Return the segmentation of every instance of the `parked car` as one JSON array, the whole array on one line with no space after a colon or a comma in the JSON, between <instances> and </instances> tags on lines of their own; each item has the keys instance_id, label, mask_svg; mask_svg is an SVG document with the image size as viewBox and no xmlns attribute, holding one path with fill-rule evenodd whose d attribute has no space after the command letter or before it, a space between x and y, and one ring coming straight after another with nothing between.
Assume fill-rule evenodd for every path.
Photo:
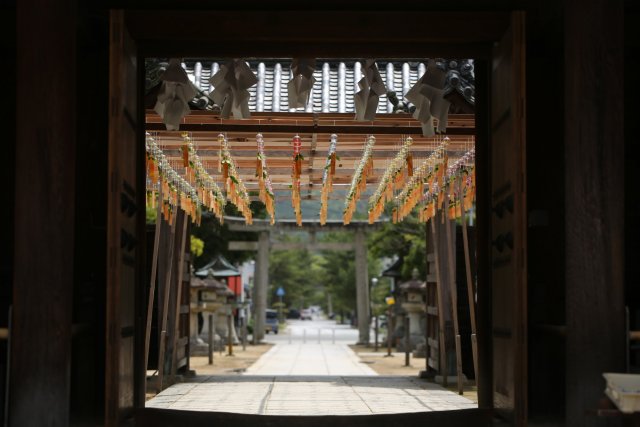
<instances>
[{"instance_id":1,"label":"parked car","mask_svg":"<svg viewBox=\"0 0 640 427\"><path fill-rule=\"evenodd\" d=\"M312 313L310 309L302 309L300 312L300 319L303 320L312 320Z\"/></svg>"},{"instance_id":2,"label":"parked car","mask_svg":"<svg viewBox=\"0 0 640 427\"><path fill-rule=\"evenodd\" d=\"M288 311L287 318L290 319L300 319L301 315L299 310L295 309L291 309Z\"/></svg>"},{"instance_id":3,"label":"parked car","mask_svg":"<svg viewBox=\"0 0 640 427\"><path fill-rule=\"evenodd\" d=\"M268 333L272 331L274 334L278 334L279 330L279 325L278 314L277 310L271 309L267 309L266 311L265 332Z\"/></svg>"}]
</instances>

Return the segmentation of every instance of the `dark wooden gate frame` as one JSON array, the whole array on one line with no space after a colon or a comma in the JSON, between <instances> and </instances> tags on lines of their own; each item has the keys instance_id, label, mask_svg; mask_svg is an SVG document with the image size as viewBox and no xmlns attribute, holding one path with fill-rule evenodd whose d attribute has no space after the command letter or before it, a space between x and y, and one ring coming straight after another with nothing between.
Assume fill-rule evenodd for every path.
<instances>
[{"instance_id":1,"label":"dark wooden gate frame","mask_svg":"<svg viewBox=\"0 0 640 427\"><path fill-rule=\"evenodd\" d=\"M215 11L133 11L125 11L125 22L138 47L138 64L144 64L144 57L206 57L214 55L218 57L293 57L299 55L318 57L345 58L375 57L384 58L411 58L434 57L476 59L476 141L478 185L478 248L491 248L490 240L489 149L490 62L493 44L501 39L510 22L510 12L342 11L338 14L330 11ZM478 268L478 319L480 387L478 391L480 408L492 408L491 309L490 250L479 251ZM414 31L381 31L380 22L403 22L403 27ZM293 22L303 23L316 31L295 31ZM144 111L140 111L137 116L143 123ZM178 21L186 24L175 25Z\"/></svg>"}]
</instances>

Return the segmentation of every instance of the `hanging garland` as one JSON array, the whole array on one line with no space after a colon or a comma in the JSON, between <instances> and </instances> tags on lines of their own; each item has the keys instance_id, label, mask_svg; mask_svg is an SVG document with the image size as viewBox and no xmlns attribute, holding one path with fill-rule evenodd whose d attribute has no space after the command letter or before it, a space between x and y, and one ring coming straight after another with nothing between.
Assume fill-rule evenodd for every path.
<instances>
[{"instance_id":1,"label":"hanging garland","mask_svg":"<svg viewBox=\"0 0 640 427\"><path fill-rule=\"evenodd\" d=\"M471 208L475 199L475 173L474 160L475 152L473 148L448 168L441 185L436 182L433 183L433 188L430 188L425 195L425 203L420 213L420 220L426 222L435 216L436 211L442 209L446 193L447 203L447 214L450 219L454 220L461 217L464 209L465 212Z\"/></svg>"},{"instance_id":2,"label":"hanging garland","mask_svg":"<svg viewBox=\"0 0 640 427\"><path fill-rule=\"evenodd\" d=\"M462 208L466 211L471 208L475 195L475 174L473 165L475 155L475 151L473 148L448 168L446 181L449 191L449 196L448 215L449 219L456 219L462 217Z\"/></svg>"},{"instance_id":3,"label":"hanging garland","mask_svg":"<svg viewBox=\"0 0 640 427\"><path fill-rule=\"evenodd\" d=\"M162 193L162 214L166 221L172 224L175 218L175 213L178 207L182 209L191 218L193 222L200 223L201 217L200 200L195 189L181 176L175 171L151 134L146 133L147 168L151 181L161 187ZM154 207L155 191L146 193L151 206Z\"/></svg>"},{"instance_id":4,"label":"hanging garland","mask_svg":"<svg viewBox=\"0 0 640 427\"><path fill-rule=\"evenodd\" d=\"M374 136L369 136L364 149L363 155L353 177L349 192L345 201L345 208L343 212L343 222L345 225L349 224L356 208L356 203L362 193L366 188L366 181L373 168L372 150L376 140Z\"/></svg>"},{"instance_id":5,"label":"hanging garland","mask_svg":"<svg viewBox=\"0 0 640 427\"><path fill-rule=\"evenodd\" d=\"M337 134L332 134L326 162L323 173L323 177L321 193L320 225L325 225L326 223L328 207L328 198L329 194L332 190L333 179L336 169L336 161L339 159L336 153L337 138Z\"/></svg>"},{"instance_id":6,"label":"hanging garland","mask_svg":"<svg viewBox=\"0 0 640 427\"><path fill-rule=\"evenodd\" d=\"M258 151L256 165L256 177L258 178L259 186L259 198L265 205L267 212L271 218L270 222L273 226L275 222L274 199L275 199L271 181L267 170L266 157L264 150L264 140L263 135L259 133L256 137Z\"/></svg>"},{"instance_id":7,"label":"hanging garland","mask_svg":"<svg viewBox=\"0 0 640 427\"><path fill-rule=\"evenodd\" d=\"M219 166L222 173L223 181L226 185L227 199L236 206L238 210L244 217L247 224L252 224L252 213L250 207L250 200L246 189L237 172L236 164L232 158L230 152L228 142L223 134L218 134L218 141L220 144L220 162Z\"/></svg>"},{"instance_id":8,"label":"hanging garland","mask_svg":"<svg viewBox=\"0 0 640 427\"><path fill-rule=\"evenodd\" d=\"M424 185L426 184L431 191L437 183L436 182L442 180L448 159L446 153L446 149L450 141L446 136L439 145L414 173L410 180L400 193L395 199L397 207L396 221L400 221L410 213L415 206L423 197Z\"/></svg>"},{"instance_id":9,"label":"hanging garland","mask_svg":"<svg viewBox=\"0 0 640 427\"><path fill-rule=\"evenodd\" d=\"M384 173L375 192L369 199L369 223L373 223L383 212L385 203L393 199L393 191L402 188L405 182L413 176L413 159L409 149L414 140L410 137L408 137L395 157L389 164Z\"/></svg>"},{"instance_id":10,"label":"hanging garland","mask_svg":"<svg viewBox=\"0 0 640 427\"><path fill-rule=\"evenodd\" d=\"M292 205L296 218L296 224L301 227L302 221L300 199L300 179L302 168L302 160L304 159L301 153L301 138L297 134L292 138L293 150L292 181Z\"/></svg>"},{"instance_id":11,"label":"hanging garland","mask_svg":"<svg viewBox=\"0 0 640 427\"><path fill-rule=\"evenodd\" d=\"M218 219L221 224L224 220L224 207L226 203L224 195L215 181L208 173L203 165L201 160L198 155L192 140L187 132L182 133L183 140L182 153L183 165L186 153L187 157L187 164L185 167L185 175L189 181L194 182L197 186L197 192L203 206L207 207Z\"/></svg>"}]
</instances>

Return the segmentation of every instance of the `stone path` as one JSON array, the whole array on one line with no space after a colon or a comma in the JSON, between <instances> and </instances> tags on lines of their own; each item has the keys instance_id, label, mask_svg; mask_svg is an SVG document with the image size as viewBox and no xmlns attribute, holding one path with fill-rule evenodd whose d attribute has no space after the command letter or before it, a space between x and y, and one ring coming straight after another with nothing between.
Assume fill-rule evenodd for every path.
<instances>
[{"instance_id":1,"label":"stone path","mask_svg":"<svg viewBox=\"0 0 640 427\"><path fill-rule=\"evenodd\" d=\"M299 344L278 344L274 346L246 371L246 375L364 375L369 376L377 374L371 368L361 362L356 354L345 344L319 344L311 343Z\"/></svg>"},{"instance_id":2,"label":"stone path","mask_svg":"<svg viewBox=\"0 0 640 427\"><path fill-rule=\"evenodd\" d=\"M323 342L319 343L299 342L288 343L283 339L266 353L241 376L199 376L172 386L147 402L147 407L201 411L209 411L269 415L357 415L419 412L477 408L476 403L436 385L414 377L379 376L370 368L361 362L355 353L344 343Z\"/></svg>"},{"instance_id":3,"label":"stone path","mask_svg":"<svg viewBox=\"0 0 640 427\"><path fill-rule=\"evenodd\" d=\"M174 385L147 402L147 407L202 411L209 411L269 415L357 415L419 412L477 408L476 403L434 384L416 378L398 377L368 376L212 376L196 378L187 382Z\"/></svg>"}]
</instances>

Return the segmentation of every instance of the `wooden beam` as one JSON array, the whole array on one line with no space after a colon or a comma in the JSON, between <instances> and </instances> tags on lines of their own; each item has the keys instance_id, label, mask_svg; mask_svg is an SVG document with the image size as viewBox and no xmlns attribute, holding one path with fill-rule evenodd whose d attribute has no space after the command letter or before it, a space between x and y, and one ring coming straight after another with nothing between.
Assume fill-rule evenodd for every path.
<instances>
[{"instance_id":1,"label":"wooden beam","mask_svg":"<svg viewBox=\"0 0 640 427\"><path fill-rule=\"evenodd\" d=\"M173 218L170 234L168 255L165 261L166 263L166 272L164 288L163 305L160 322L160 337L158 349L158 363L157 367L158 371L158 392L162 391L164 371L164 362L166 346L167 324L168 318L169 302L172 279L172 275L175 241L175 235L176 223L180 215L185 213L179 209L177 213Z\"/></svg>"},{"instance_id":2,"label":"wooden beam","mask_svg":"<svg viewBox=\"0 0 640 427\"><path fill-rule=\"evenodd\" d=\"M489 57L488 46L498 39L508 24L508 13L498 12L401 11L342 10L334 11L271 10L249 11L218 10L182 11L175 10L151 11L146 9L127 12L129 26L146 56L206 57L214 52L221 57L295 57L301 55L338 58L385 57L409 58L416 57ZM292 22L304 22L308 28L322 28L322 31L297 32L293 35L280 29ZM387 22L402 22L405 28L420 28L420 31L380 31L380 24ZM216 22L216 32L210 32L211 22ZM189 22L189 25L176 26L174 22Z\"/></svg>"},{"instance_id":3,"label":"wooden beam","mask_svg":"<svg viewBox=\"0 0 640 427\"><path fill-rule=\"evenodd\" d=\"M180 329L180 313L182 294L182 288L184 280L183 275L184 271L185 251L187 236L187 231L189 219L187 215L183 215L182 233L180 241L180 253L178 258L179 259L176 292L175 310L174 321L174 328L172 340L172 354L171 375L175 377L177 368L177 355L178 337Z\"/></svg>"},{"instance_id":4,"label":"wooden beam","mask_svg":"<svg viewBox=\"0 0 640 427\"><path fill-rule=\"evenodd\" d=\"M457 383L458 393L463 395L462 369L462 365L461 344L459 331L457 293L457 286L455 273L456 271L456 256L451 227L454 224L450 219L447 212L447 202L445 199L445 206L442 211L445 219L445 228L447 243L447 256L449 271L449 282L451 297L451 302L455 341L456 363Z\"/></svg>"},{"instance_id":5,"label":"wooden beam","mask_svg":"<svg viewBox=\"0 0 640 427\"><path fill-rule=\"evenodd\" d=\"M343 134L360 134L369 135L373 134L410 135L422 135L422 128L417 126L413 127L400 127L376 125L300 125L258 124L228 124L204 123L200 124L192 123L180 124L180 131L205 132L240 132L261 133L266 134L271 132L278 133L309 133L314 134L321 133L332 134L330 133ZM445 135L463 135L474 136L474 129L456 128L447 128ZM149 131L162 131L166 130L166 126L162 123L147 123L145 128Z\"/></svg>"},{"instance_id":6,"label":"wooden beam","mask_svg":"<svg viewBox=\"0 0 640 427\"><path fill-rule=\"evenodd\" d=\"M347 225L343 225L342 221L337 220L329 221L322 227L318 221L314 220L303 220L301 226L297 226L295 220L280 220L271 226L268 220L264 220L254 219L251 225L245 224L243 218L225 216L224 220L230 231L253 232L267 231L288 230L307 231L312 230L319 232L352 231L362 228L372 230L380 228L385 223L381 221L370 224L366 221L353 221Z\"/></svg>"},{"instance_id":7,"label":"wooden beam","mask_svg":"<svg viewBox=\"0 0 640 427\"><path fill-rule=\"evenodd\" d=\"M478 361L477 338L476 316L475 311L475 293L473 280L472 276L470 252L468 235L466 213L463 202L461 208L462 212L462 216L461 220L462 224L463 244L467 288L467 292L471 325L471 339L474 370L474 374L476 381L476 387L478 384Z\"/></svg>"},{"instance_id":8,"label":"wooden beam","mask_svg":"<svg viewBox=\"0 0 640 427\"><path fill-rule=\"evenodd\" d=\"M258 251L258 242L254 241L228 241L228 251Z\"/></svg>"},{"instance_id":9,"label":"wooden beam","mask_svg":"<svg viewBox=\"0 0 640 427\"><path fill-rule=\"evenodd\" d=\"M446 346L445 337L445 310L444 310L443 279L440 269L440 261L441 253L439 247L436 222L440 214L436 213L436 216L429 221L431 224L432 242L433 246L434 262L437 280L436 295L438 311L438 331L439 365L438 369L443 379L443 386L446 387L448 383L447 374Z\"/></svg>"},{"instance_id":10,"label":"wooden beam","mask_svg":"<svg viewBox=\"0 0 640 427\"><path fill-rule=\"evenodd\" d=\"M294 250L296 249L314 251L321 251L325 250L332 251L354 251L354 245L350 242L317 242L313 243L295 242L274 242L269 245L270 251L287 250ZM230 241L228 245L228 250L233 251L258 251L258 242L252 241Z\"/></svg>"},{"instance_id":11,"label":"wooden beam","mask_svg":"<svg viewBox=\"0 0 640 427\"><path fill-rule=\"evenodd\" d=\"M158 256L160 239L162 216L162 187L160 184L157 198L158 198L156 213L156 220L153 251L152 256L152 265L149 292L147 302L147 313L145 331L144 358L144 365L145 371L148 367L149 351L153 312L153 310L157 277L157 272Z\"/></svg>"}]
</instances>

